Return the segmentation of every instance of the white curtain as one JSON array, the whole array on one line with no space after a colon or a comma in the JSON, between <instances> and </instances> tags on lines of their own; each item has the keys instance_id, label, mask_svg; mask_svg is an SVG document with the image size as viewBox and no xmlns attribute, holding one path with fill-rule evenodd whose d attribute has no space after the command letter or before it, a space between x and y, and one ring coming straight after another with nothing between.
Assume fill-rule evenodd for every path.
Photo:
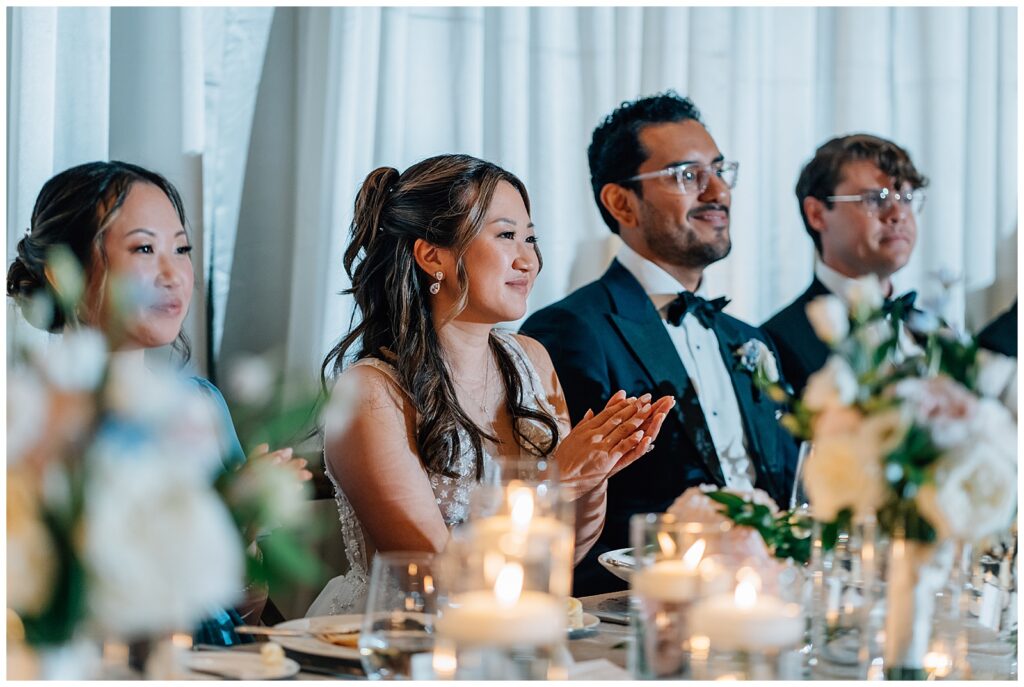
<instances>
[{"instance_id":1,"label":"white curtain","mask_svg":"<svg viewBox=\"0 0 1024 687\"><path fill-rule=\"evenodd\" d=\"M185 329L193 343L193 367L206 372L209 346L219 343L249 142L248 137L273 8L8 8L7 264L15 258L17 242L29 225L33 203L43 183L52 175L74 165L95 160L118 159L139 164L166 175L182 192L195 244L197 291ZM8 361L18 343L45 336L23 321L8 302ZM207 327L206 276L212 276L213 327ZM208 342L210 329L218 335Z\"/></svg>"},{"instance_id":2,"label":"white curtain","mask_svg":"<svg viewBox=\"0 0 1024 687\"><path fill-rule=\"evenodd\" d=\"M352 299L337 295L347 284L340 267L354 195L363 177L377 165L404 167L428 155L461 151L493 160L522 177L529 190L546 263L530 301L532 312L603 273L616 242L602 223L590 191L585 151L593 129L619 102L670 88L693 98L724 155L741 161L739 184L733 195L733 254L707 272L712 292L731 296L730 312L758 324L806 288L812 269L812 247L801 223L793 188L800 169L825 139L862 130L900 142L931 181L914 259L896 276L897 288L934 289L929 275L944 266L962 277L946 316L976 329L1016 296L1017 170L1017 8L494 8L323 8L296 10L297 65L294 244L289 272L286 344L288 367L313 370L348 325Z\"/></svg>"},{"instance_id":3,"label":"white curtain","mask_svg":"<svg viewBox=\"0 0 1024 687\"><path fill-rule=\"evenodd\" d=\"M591 196L585 152L594 126L620 102L670 88L693 98L723 153L741 162L739 184L733 195L733 253L708 271L710 289L731 296L730 312L756 324L801 292L810 277L812 248L801 223L792 190L800 168L824 139L854 131L869 131L904 144L932 183L914 258L897 277L897 288L928 287L928 274L944 266L963 277L948 316L976 329L1016 296L1017 176L1017 8L999 8L573 8L114 8L9 8L8 16L8 263L42 182L56 171L87 160L114 156L160 170L182 189L202 265L189 328L196 346L197 369L206 370L205 350L224 360L240 351L277 347L287 368L312 375L329 347L347 329L352 310L341 265L354 196L363 177L379 164L404 168L427 155L462 151L495 161L522 177L529 189L546 263L529 304L534 311L602 273L616 246ZM14 317L8 317L8 343L22 335Z\"/></svg>"}]
</instances>

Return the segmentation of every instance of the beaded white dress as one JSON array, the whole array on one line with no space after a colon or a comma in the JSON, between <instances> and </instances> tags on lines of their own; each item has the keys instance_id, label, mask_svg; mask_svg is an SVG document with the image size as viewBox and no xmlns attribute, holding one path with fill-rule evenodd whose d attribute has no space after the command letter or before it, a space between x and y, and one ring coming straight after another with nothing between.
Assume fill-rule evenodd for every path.
<instances>
[{"instance_id":1,"label":"beaded white dress","mask_svg":"<svg viewBox=\"0 0 1024 687\"><path fill-rule=\"evenodd\" d=\"M333 486L349 570L329 580L306 613L307 617L315 616L364 613L369 581L369 564L375 551L344 492L332 472L329 463L325 460L325 471ZM477 483L472 448L468 435L460 429L459 435L461 446L460 459L453 471L458 476L452 477L432 473L429 478L437 504L445 523L449 529L466 520L469 513L470 493ZM546 398L541 380L525 352L510 332L494 330L498 340L512 356L523 383L523 402L526 407L536 410L541 409L554 417L556 413ZM523 419L520 429L527 439L542 446L547 440L547 429L535 420ZM374 358L364 358L352 364L371 366L387 375L401 388L397 371L390 363ZM495 477L495 460L488 452L483 451L484 482Z\"/></svg>"}]
</instances>

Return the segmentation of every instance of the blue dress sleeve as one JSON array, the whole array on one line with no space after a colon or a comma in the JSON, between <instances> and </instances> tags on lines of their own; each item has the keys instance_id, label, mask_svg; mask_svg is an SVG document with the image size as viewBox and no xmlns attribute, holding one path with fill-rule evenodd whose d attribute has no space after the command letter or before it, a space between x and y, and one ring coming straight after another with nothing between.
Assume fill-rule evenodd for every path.
<instances>
[{"instance_id":1,"label":"blue dress sleeve","mask_svg":"<svg viewBox=\"0 0 1024 687\"><path fill-rule=\"evenodd\" d=\"M246 461L246 457L238 437L226 402L218 388L207 380L199 377L191 377L195 382L213 401L218 410L219 419L221 428L222 459L225 470L236 468Z\"/></svg>"}]
</instances>

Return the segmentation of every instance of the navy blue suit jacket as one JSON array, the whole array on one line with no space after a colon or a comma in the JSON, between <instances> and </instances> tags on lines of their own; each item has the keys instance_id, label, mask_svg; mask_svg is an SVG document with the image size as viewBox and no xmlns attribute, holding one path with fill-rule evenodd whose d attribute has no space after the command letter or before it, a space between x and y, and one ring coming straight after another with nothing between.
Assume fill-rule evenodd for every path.
<instances>
[{"instance_id":1,"label":"navy blue suit jacket","mask_svg":"<svg viewBox=\"0 0 1024 687\"><path fill-rule=\"evenodd\" d=\"M778 348L780 356L779 361L783 376L792 387L796 397L800 397L810 375L824 367L830 351L828 345L819 339L808 319L805 308L809 302L820 296L832 293L815 277L806 291L760 326L770 337Z\"/></svg>"},{"instance_id":2,"label":"navy blue suit jacket","mask_svg":"<svg viewBox=\"0 0 1024 687\"><path fill-rule=\"evenodd\" d=\"M657 311L639 282L616 259L602 277L529 317L520 331L540 341L549 352L564 392L574 426L590 408L599 413L611 395L620 389L635 397L650 392L654 399L669 394L678 401L666 419L651 452L609 480L607 521L597 543L575 570L574 593L579 596L622 589L625 585L597 564L599 553L629 546L628 522L633 513L664 512L686 488L704 483L726 485L695 390ZM757 476L756 486L765 490L782 505L788 502L796 463L797 443L777 422L778 405L755 388L750 371L736 368L734 351L752 338L764 341L774 353L774 347L761 330L720 312L716 328L723 357L732 379Z\"/></svg>"}]
</instances>

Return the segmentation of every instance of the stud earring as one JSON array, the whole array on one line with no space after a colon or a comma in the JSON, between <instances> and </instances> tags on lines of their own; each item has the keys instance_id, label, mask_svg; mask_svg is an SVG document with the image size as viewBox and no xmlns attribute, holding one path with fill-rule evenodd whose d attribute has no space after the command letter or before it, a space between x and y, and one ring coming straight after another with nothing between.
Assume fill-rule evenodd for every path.
<instances>
[{"instance_id":1,"label":"stud earring","mask_svg":"<svg viewBox=\"0 0 1024 687\"><path fill-rule=\"evenodd\" d=\"M434 275L437 281L429 286L429 290L432 295L436 295L440 291L441 283L444 277L444 273L441 271L437 271Z\"/></svg>"}]
</instances>

